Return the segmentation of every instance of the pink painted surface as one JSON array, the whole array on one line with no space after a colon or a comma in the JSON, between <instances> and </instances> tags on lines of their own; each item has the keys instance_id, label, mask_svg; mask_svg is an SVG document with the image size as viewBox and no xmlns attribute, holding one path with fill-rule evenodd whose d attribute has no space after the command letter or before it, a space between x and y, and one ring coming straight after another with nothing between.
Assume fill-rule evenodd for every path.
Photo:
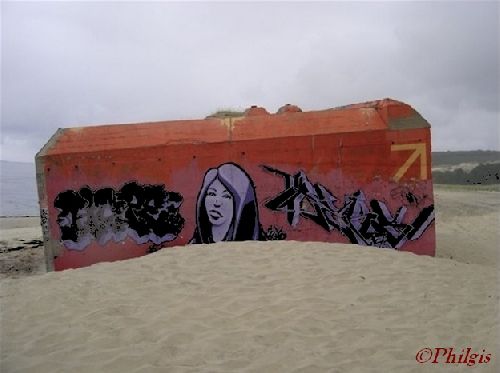
<instances>
[{"instance_id":1,"label":"pink painted surface","mask_svg":"<svg viewBox=\"0 0 500 373\"><path fill-rule=\"evenodd\" d=\"M52 248L46 253L55 270L86 266L97 262L127 259L145 254L152 249L186 244L192 239L199 224L197 200L206 172L227 163L233 163L247 175L252 183L262 232L269 235L273 225L286 235L287 240L353 243L352 232L364 231L364 244L387 247L387 236L393 247L398 242L397 250L429 255L435 254L435 237L430 149L430 130L426 122L408 105L390 100L382 100L338 109L313 112L298 112L295 106L272 115L252 108L253 115L237 119L215 119L124 125L112 125L65 130L37 156L41 205L47 212L48 220L45 239ZM71 233L63 233L66 216L72 215L74 224L77 213L68 214L55 202L65 192L78 193L85 185L95 194L99 189L113 189L113 199L119 199L122 186L135 181L139 186L155 185L182 198L182 202L176 206L176 214L183 219L182 228L172 237L166 237L160 225L169 222L153 221L160 208L145 216L159 226L159 233L145 225L153 238L141 243L130 235L107 240L104 245L95 237L76 249L71 247ZM284 174L295 175L302 171L301 181L295 184L285 205L277 208L276 198L287 189ZM353 197L360 190L366 201L361 216L348 212L346 198ZM384 207L392 219L399 209L404 209L400 221L389 224L378 209L378 216L373 209ZM89 216L97 214L95 201L86 210ZM313 185L330 193L329 199L319 195ZM414 238L402 241L394 229ZM296 202L295 221L291 223L293 201ZM221 174L217 177L222 180L238 180L234 175L226 178ZM283 176L271 172L269 168L281 171ZM321 225L321 218L331 225ZM137 202L130 198L129 207ZM240 198L233 193L233 201ZM130 213L127 219L132 227ZM418 224L424 228L418 233ZM338 226L346 223L349 227Z\"/></svg>"}]
</instances>

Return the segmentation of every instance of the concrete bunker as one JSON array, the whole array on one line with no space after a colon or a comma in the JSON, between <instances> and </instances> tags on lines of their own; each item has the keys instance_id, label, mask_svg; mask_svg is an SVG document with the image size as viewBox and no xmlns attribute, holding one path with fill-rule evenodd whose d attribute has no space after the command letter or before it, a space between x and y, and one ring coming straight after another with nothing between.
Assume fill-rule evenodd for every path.
<instances>
[{"instance_id":1,"label":"concrete bunker","mask_svg":"<svg viewBox=\"0 0 500 373\"><path fill-rule=\"evenodd\" d=\"M286 104L274 114L254 105L241 115L224 115L200 119L59 129L36 156L38 190L47 265L49 270L83 267L99 262L125 259L143 255L163 247L234 240L290 240L353 243L430 255L435 255L434 205L431 172L431 139L429 123L409 105L390 99L386 99L323 110L304 112L297 106Z\"/></svg>"}]
</instances>

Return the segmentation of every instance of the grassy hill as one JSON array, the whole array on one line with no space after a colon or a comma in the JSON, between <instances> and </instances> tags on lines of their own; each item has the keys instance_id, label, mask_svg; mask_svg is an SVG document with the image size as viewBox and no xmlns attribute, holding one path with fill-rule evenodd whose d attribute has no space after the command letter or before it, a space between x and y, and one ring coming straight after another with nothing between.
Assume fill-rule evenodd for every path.
<instances>
[{"instance_id":1,"label":"grassy hill","mask_svg":"<svg viewBox=\"0 0 500 373\"><path fill-rule=\"evenodd\" d=\"M476 151L456 151L436 152L432 152L432 163L433 167L444 166L449 166L458 165L466 163L481 163L500 162L500 151L483 151L480 150Z\"/></svg>"},{"instance_id":2,"label":"grassy hill","mask_svg":"<svg viewBox=\"0 0 500 373\"><path fill-rule=\"evenodd\" d=\"M500 152L496 151L462 151L450 152L432 152L432 168L433 180L435 184L475 185L500 185Z\"/></svg>"}]
</instances>

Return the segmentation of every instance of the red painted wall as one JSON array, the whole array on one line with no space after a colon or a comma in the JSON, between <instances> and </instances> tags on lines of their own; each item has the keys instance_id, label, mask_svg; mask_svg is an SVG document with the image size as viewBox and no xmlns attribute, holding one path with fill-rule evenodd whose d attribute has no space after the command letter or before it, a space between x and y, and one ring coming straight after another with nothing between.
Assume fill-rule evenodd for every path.
<instances>
[{"instance_id":1,"label":"red painted wall","mask_svg":"<svg viewBox=\"0 0 500 373\"><path fill-rule=\"evenodd\" d=\"M196 229L197 199L206 171L228 162L236 164L248 174L254 184L260 225L266 233L272 224L286 234L286 239L302 241L353 242L349 235L338 226L325 228L311 216L326 217L331 222L340 217L347 223L356 225L370 218L375 222L364 226L365 237L375 246L387 246L385 238L396 230L408 232L414 225L421 224L423 210L431 212L433 204L431 169L430 130L426 122L408 105L393 100L382 100L338 109L304 113L283 111L272 115L256 108L250 109L244 118L165 122L128 125L113 125L64 130L55 135L37 157L40 202L46 221L44 228L47 262L55 270L86 266L98 262L125 259L146 254L154 244L151 240L141 244L128 237L115 243L112 238L103 245L93 238L82 250L69 248L62 242L61 209L55 206L56 198L65 191L77 192L86 185L94 192L103 188L112 188L116 193L127 183L135 181L141 185L162 185L166 191L180 194L183 198L177 212L185 221L176 238L156 246L168 247L187 244ZM293 227L287 219L286 206L277 212L266 205L285 190L285 178L268 171L263 166L272 167L292 176L302 171L310 183L295 184L295 198L291 189L289 202L302 199L302 214L298 214ZM422 232L397 249L431 256L435 254L435 231L432 212L428 216ZM352 196L360 190L366 198L366 206L356 222L350 221L346 211L340 212L346 204L345 197ZM307 189L318 183L336 198L333 211L324 200L319 206ZM391 225L373 211L372 200L388 210L392 216L402 207L406 211L402 220ZM399 242L392 236L391 242Z\"/></svg>"}]
</instances>

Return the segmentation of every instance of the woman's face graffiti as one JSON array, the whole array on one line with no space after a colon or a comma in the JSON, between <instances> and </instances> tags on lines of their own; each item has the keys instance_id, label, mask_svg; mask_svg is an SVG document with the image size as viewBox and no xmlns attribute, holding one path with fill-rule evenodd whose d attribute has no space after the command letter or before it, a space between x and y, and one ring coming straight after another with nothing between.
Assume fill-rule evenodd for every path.
<instances>
[{"instance_id":1,"label":"woman's face graffiti","mask_svg":"<svg viewBox=\"0 0 500 373\"><path fill-rule=\"evenodd\" d=\"M212 182L207 191L204 203L205 207L210 223L214 226L229 225L233 217L233 198L231 194L217 178Z\"/></svg>"},{"instance_id":2,"label":"woman's face graffiti","mask_svg":"<svg viewBox=\"0 0 500 373\"><path fill-rule=\"evenodd\" d=\"M225 163L216 168L209 168L205 173L201 187L197 196L196 205L196 226L190 243L197 244L205 244L223 241L242 241L260 239L260 226L258 218L257 202L255 194L255 188L249 175L239 166L233 163Z\"/></svg>"}]
</instances>

